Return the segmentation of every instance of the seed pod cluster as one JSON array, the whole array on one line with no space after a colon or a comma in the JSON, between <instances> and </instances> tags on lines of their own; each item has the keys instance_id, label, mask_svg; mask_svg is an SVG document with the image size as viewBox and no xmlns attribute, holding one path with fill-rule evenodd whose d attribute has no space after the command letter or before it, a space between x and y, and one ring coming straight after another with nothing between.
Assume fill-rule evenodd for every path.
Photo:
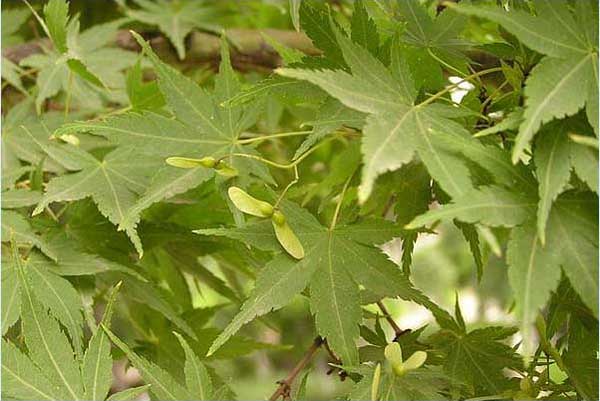
<instances>
[{"instance_id":1,"label":"seed pod cluster","mask_svg":"<svg viewBox=\"0 0 600 401\"><path fill-rule=\"evenodd\" d=\"M394 342L387 345L384 351L385 358L390 364L394 373L399 376L402 376L409 371L417 369L423 365L427 358L427 353L423 351L417 351L410 356L406 361L403 361L401 346L396 342Z\"/></svg>"},{"instance_id":2,"label":"seed pod cluster","mask_svg":"<svg viewBox=\"0 0 600 401\"><path fill-rule=\"evenodd\" d=\"M302 244L289 225L283 213L268 202L257 199L253 197L240 188L233 186L228 189L228 194L232 202L238 210L251 215L264 218L270 218L276 237L278 241L288 254L297 259L302 259L304 256L304 250Z\"/></svg>"},{"instance_id":3,"label":"seed pod cluster","mask_svg":"<svg viewBox=\"0 0 600 401\"><path fill-rule=\"evenodd\" d=\"M188 169L202 167L214 169L218 174L227 177L238 176L238 171L233 167L221 160L218 160L211 156L198 159L194 158L178 157L170 157L166 159L166 163L175 167Z\"/></svg>"}]
</instances>

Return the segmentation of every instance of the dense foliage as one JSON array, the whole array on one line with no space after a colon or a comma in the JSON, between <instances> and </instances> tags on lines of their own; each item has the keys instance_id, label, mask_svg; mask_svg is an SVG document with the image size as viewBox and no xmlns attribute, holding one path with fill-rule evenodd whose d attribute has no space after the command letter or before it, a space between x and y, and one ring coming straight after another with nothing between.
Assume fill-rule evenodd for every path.
<instances>
[{"instance_id":1,"label":"dense foliage","mask_svg":"<svg viewBox=\"0 0 600 401\"><path fill-rule=\"evenodd\" d=\"M260 350L287 356L289 367L300 361L271 397L305 398L307 379L322 373L305 369L316 350L327 349L332 366L348 384L334 396L358 400L517 399L598 399L598 3L593 0L501 0L448 2L407 0L236 2L177 0L120 0L100 22L75 13L65 0L49 0L44 6L2 3L2 397L17 399L134 399L144 393L161 400L233 399L236 377L227 376L222 364ZM499 323L465 322L457 292L453 313L416 285L413 252L421 239L455 228L464 241L451 245L471 252L467 279L478 285L493 273L493 287L509 286L502 309L509 319ZM436 321L430 325L399 328L384 306L392 298L426 308ZM145 383L119 391L113 384L113 362L125 359L138 370ZM280 330L285 344L297 339L294 353L259 334L265 330ZM250 50L249 30L269 27L290 29L267 31ZM272 71L257 58L278 52L279 66ZM215 53L192 36L198 32L214 39ZM308 327L282 317L302 315ZM481 296L497 297L488 283ZM402 247L391 260L389 244ZM233 28L247 28L245 35L235 37ZM29 54L15 52L28 44Z\"/></svg>"}]
</instances>

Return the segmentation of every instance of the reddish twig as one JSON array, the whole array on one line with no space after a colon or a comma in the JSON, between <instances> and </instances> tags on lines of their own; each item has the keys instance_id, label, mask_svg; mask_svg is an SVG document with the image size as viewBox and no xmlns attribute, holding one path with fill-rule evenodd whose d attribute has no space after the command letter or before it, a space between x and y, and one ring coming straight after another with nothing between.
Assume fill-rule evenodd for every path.
<instances>
[{"instance_id":1,"label":"reddish twig","mask_svg":"<svg viewBox=\"0 0 600 401\"><path fill-rule=\"evenodd\" d=\"M380 300L376 302L386 320L390 325L393 329L395 334L394 342L395 341L401 336L411 331L410 329L406 329L406 330L401 329L393 319L385 306Z\"/></svg>"},{"instance_id":2,"label":"reddish twig","mask_svg":"<svg viewBox=\"0 0 600 401\"><path fill-rule=\"evenodd\" d=\"M325 338L324 345L324 346L331 359L333 359L334 364L340 366L338 365L342 365L342 361L338 358L328 344L327 340ZM338 373L338 375L341 381L344 381L348 375L347 372L342 369L340 369ZM335 371L335 367L334 369L333 367L327 371L326 374L329 375Z\"/></svg>"},{"instance_id":3,"label":"reddish twig","mask_svg":"<svg viewBox=\"0 0 600 401\"><path fill-rule=\"evenodd\" d=\"M324 343L324 338L317 336L310 347L306 352L303 358L297 363L284 380L278 381L279 386L269 399L269 401L277 401L282 395L284 399L290 399L290 394L291 386L298 375L309 363L320 346Z\"/></svg>"}]
</instances>

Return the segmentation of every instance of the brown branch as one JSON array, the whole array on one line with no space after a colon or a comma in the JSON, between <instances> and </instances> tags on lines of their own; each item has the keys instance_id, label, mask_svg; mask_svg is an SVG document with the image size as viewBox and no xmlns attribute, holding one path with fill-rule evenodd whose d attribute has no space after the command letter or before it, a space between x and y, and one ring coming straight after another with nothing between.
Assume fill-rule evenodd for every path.
<instances>
[{"instance_id":1,"label":"brown branch","mask_svg":"<svg viewBox=\"0 0 600 401\"><path fill-rule=\"evenodd\" d=\"M412 330L408 329L404 330L400 328L391 316L388 311L384 304L380 301L377 301L376 303L381 311L382 311L383 315L388 323L393 328L395 335L394 341L395 341L401 336L411 331Z\"/></svg>"},{"instance_id":2,"label":"brown branch","mask_svg":"<svg viewBox=\"0 0 600 401\"><path fill-rule=\"evenodd\" d=\"M342 362L336 355L330 347L326 339L324 341L324 347L332 360L333 360L335 365L340 365L343 363ZM348 373L342 369L338 370L338 375L341 381L344 381L348 375ZM329 375L333 373L333 372L337 369L333 367L327 371L326 374Z\"/></svg>"},{"instance_id":3,"label":"brown branch","mask_svg":"<svg viewBox=\"0 0 600 401\"><path fill-rule=\"evenodd\" d=\"M269 399L269 401L277 401L282 395L284 399L289 399L291 386L298 375L306 366L311 360L318 349L324 342L324 338L317 336L310 347L306 352L304 356L293 368L285 379L278 382L279 386Z\"/></svg>"},{"instance_id":4,"label":"brown branch","mask_svg":"<svg viewBox=\"0 0 600 401\"><path fill-rule=\"evenodd\" d=\"M271 69L277 67L280 63L280 58L274 49L266 43L262 35L264 33L284 45L310 55L320 54L319 50L315 48L309 38L303 33L289 30L269 29L258 30L235 28L226 31L227 37L232 44L231 55L233 66L239 70L262 69ZM209 33L194 31L187 37L186 46L186 56L185 60L179 60L174 49L169 41L162 35L155 32L144 32L143 36L150 41L151 46L165 61L185 66L204 63L216 66L220 59L220 37ZM29 41L25 43L3 49L2 56L17 64L25 58L31 55L43 52L43 48L51 48L53 44L46 38ZM139 46L128 30L118 30L112 43L122 49L134 51L141 51Z\"/></svg>"}]
</instances>

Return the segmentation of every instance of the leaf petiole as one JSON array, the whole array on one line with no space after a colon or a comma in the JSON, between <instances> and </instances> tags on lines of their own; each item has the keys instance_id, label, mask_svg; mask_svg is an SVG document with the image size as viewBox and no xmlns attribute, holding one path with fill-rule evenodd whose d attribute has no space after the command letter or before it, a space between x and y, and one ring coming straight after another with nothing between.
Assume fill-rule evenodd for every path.
<instances>
[{"instance_id":1,"label":"leaf petiole","mask_svg":"<svg viewBox=\"0 0 600 401\"><path fill-rule=\"evenodd\" d=\"M341 207L346 191L351 180L354 175L355 174L351 174L346 181L339 196L340 198L337 203L331 223L329 229L331 231L335 228Z\"/></svg>"},{"instance_id":2,"label":"leaf petiole","mask_svg":"<svg viewBox=\"0 0 600 401\"><path fill-rule=\"evenodd\" d=\"M297 166L294 166L294 179L288 183L288 184L279 196L276 201L274 205L275 209L277 207L291 186L295 185L298 181L299 180L299 176L297 168Z\"/></svg>"},{"instance_id":3,"label":"leaf petiole","mask_svg":"<svg viewBox=\"0 0 600 401\"><path fill-rule=\"evenodd\" d=\"M238 139L237 142L239 144L247 144L261 141L270 139L288 137L296 136L307 135L313 132L312 130L306 130L304 131L300 131L286 132L267 135L258 136L249 138Z\"/></svg>"},{"instance_id":4,"label":"leaf petiole","mask_svg":"<svg viewBox=\"0 0 600 401\"><path fill-rule=\"evenodd\" d=\"M450 85L435 94L417 105L416 107L424 106L436 100L453 89L457 87L461 84L470 80L478 77L496 72L502 71L502 67L495 67L477 72L466 76L460 81Z\"/></svg>"},{"instance_id":5,"label":"leaf petiole","mask_svg":"<svg viewBox=\"0 0 600 401\"><path fill-rule=\"evenodd\" d=\"M228 157L242 157L251 159L259 161L276 168L285 169L290 169L294 168L303 160L315 151L326 143L327 143L332 139L328 139L323 141L317 145L307 151L291 163L285 164L278 163L264 158L256 155L243 153L231 153L220 158L216 161L220 161Z\"/></svg>"}]
</instances>

